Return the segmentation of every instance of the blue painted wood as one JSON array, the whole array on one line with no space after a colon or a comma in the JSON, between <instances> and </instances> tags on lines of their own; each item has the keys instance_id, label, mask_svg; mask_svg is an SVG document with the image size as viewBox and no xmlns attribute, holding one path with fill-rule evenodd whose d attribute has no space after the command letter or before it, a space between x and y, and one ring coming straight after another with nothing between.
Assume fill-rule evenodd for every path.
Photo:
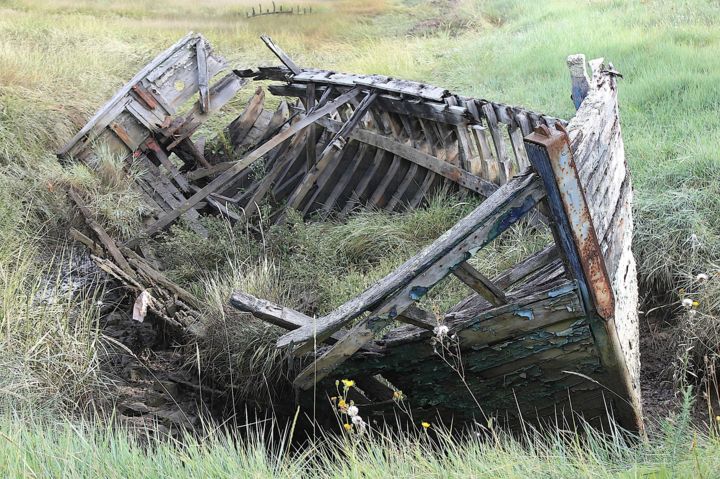
<instances>
[{"instance_id":1,"label":"blue painted wood","mask_svg":"<svg viewBox=\"0 0 720 479\"><path fill-rule=\"evenodd\" d=\"M526 141L525 146L529 160L542 180L546 191L546 201L551 213L553 231L556 241L566 262L566 268L577 282L586 313L590 313L595 310L590 294L578 251L573 239L570 222L565 212L560 193L550 162L548 151L542 146Z\"/></svg>"}]
</instances>

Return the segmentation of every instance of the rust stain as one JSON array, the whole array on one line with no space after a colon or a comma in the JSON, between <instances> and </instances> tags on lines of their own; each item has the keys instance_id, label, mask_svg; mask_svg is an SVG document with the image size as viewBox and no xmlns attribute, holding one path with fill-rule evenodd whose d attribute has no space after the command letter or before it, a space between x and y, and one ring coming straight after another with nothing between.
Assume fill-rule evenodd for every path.
<instances>
[{"instance_id":1,"label":"rust stain","mask_svg":"<svg viewBox=\"0 0 720 479\"><path fill-rule=\"evenodd\" d=\"M133 143L130 138L129 134L126 129L116 122L110 123L110 127L113 131L121 140L124 144L133 149L132 145Z\"/></svg>"},{"instance_id":2,"label":"rust stain","mask_svg":"<svg viewBox=\"0 0 720 479\"><path fill-rule=\"evenodd\" d=\"M547 151L573 238L585 278L596 310L602 318L608 319L614 316L614 294L588 206L584 191L578 175L567 132L561 123L556 123L554 131L545 125L541 125L526 139L531 142L543 146Z\"/></svg>"},{"instance_id":3,"label":"rust stain","mask_svg":"<svg viewBox=\"0 0 720 479\"><path fill-rule=\"evenodd\" d=\"M137 96L143 104L151 110L154 110L158 105L158 103L154 96L139 83L132 86L132 90Z\"/></svg>"}]
</instances>

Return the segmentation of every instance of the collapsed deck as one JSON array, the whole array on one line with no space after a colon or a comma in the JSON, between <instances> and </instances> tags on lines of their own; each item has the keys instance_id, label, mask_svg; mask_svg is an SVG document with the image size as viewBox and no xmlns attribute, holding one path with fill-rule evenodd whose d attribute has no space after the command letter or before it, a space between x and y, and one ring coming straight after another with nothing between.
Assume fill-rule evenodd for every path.
<instances>
[{"instance_id":1,"label":"collapsed deck","mask_svg":"<svg viewBox=\"0 0 720 479\"><path fill-rule=\"evenodd\" d=\"M455 95L441 88L377 75L353 75L299 67L268 38L263 38L284 66L231 71L210 86L210 81L228 67L200 35L190 34L162 54L132 79L60 152L61 158L91 163L100 143L144 169L137 186L154 210L143 235L151 237L181 218L201 235L200 215L211 211L234 220L252 221L262 205L269 205L272 221L282 222L290 208L305 216L344 216L355 208L370 207L392 211L419 207L438 190L452 190L486 198L477 209L387 277L320 319L238 292L230 300L232 305L291 331L277 341L308 364L293 381L298 389L324 395L338 377L355 377L368 410L382 416L392 411L392 391L401 388L416 413L456 420L498 418L511 425L523 420L572 419L575 412L592 421L605 422L609 413L629 430L641 428L635 264L630 249L632 234L632 188L625 160L619 120L615 72L594 61L592 79L585 74L584 58L572 58L573 98L579 110L570 123L517 107ZM77 232L75 236L93 248L99 263L144 299L153 313L181 330L192 331L201 304L158 272L142 256L142 237L120 246L89 222L100 244ZM472 265L472 256L518 222L552 230L554 242L491 280ZM227 127L220 141L207 141L195 135L202 123L251 81L269 82L269 92L283 98L275 112L264 109L264 91L259 86L243 113ZM472 295L440 315L419 308L418 302L444 280L462 281ZM198 101L185 112L181 107L197 93Z\"/></svg>"}]
</instances>

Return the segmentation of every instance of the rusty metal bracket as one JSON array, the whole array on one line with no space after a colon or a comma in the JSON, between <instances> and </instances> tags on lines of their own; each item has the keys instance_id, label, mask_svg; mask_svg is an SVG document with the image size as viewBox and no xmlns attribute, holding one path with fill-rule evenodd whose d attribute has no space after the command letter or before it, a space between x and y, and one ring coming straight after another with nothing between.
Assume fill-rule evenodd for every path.
<instances>
[{"instance_id":1,"label":"rusty metal bracket","mask_svg":"<svg viewBox=\"0 0 720 479\"><path fill-rule=\"evenodd\" d=\"M547 201L555 225L558 243L569 265L569 271L581 285L581 290L588 312L595 310L602 319L608 319L614 316L615 305L612 287L587 203L584 191L577 172L567 133L559 122L553 130L543 124L524 139L530 161L543 180L547 193Z\"/></svg>"}]
</instances>

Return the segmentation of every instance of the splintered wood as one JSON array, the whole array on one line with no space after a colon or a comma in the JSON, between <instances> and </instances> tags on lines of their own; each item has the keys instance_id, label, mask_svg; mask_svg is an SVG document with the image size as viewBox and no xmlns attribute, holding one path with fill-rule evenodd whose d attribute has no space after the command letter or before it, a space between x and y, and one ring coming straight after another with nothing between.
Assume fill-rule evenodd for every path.
<instances>
[{"instance_id":1,"label":"splintered wood","mask_svg":"<svg viewBox=\"0 0 720 479\"><path fill-rule=\"evenodd\" d=\"M271 222L283 222L291 208L303 217L342 218L359 207L396 211L421 207L439 190L484 198L479 207L407 262L335 310L318 319L239 291L230 298L230 305L289 331L276 344L303 358L306 367L293 379L296 388L323 395L337 377L355 376L379 414L390 413L394 387L403 390L419 413L461 420L476 420L478 402L485 417L502 417L506 424L570 416L579 410L588 420L603 423L610 412L625 428L641 429L637 364L637 289L630 245L632 230L632 189L624 160L614 70L595 63L592 81L584 73L584 57L572 57L573 100L580 110L570 123L522 108L457 95L436 86L379 75L360 75L299 67L270 37L261 37L283 66L230 70L201 35L191 33L153 60L102 108L58 154L63 161L83 161L92 167L101 147L124 159L129 170L141 171L135 185L151 209L142 236L121 245L105 232L77 192L68 192L86 223L88 235L74 229L71 235L90 249L98 266L136 293L136 319L150 314L185 332L195 333L202 306L191 294L169 280L141 251L145 240L181 220L198 235L207 235L201 216L214 213L233 221L255 221L259 211L268 211ZM491 279L467 261L520 220L534 228L551 228L555 242ZM422 309L418 302L442 281L458 281L470 295L445 313ZM215 138L200 136L201 126L240 92L250 93L245 109ZM437 356L438 348L454 346L466 378L458 379ZM250 82L270 80L267 92L282 97L276 110L266 110L266 89ZM194 95L197 101L183 111Z\"/></svg>"}]
</instances>

